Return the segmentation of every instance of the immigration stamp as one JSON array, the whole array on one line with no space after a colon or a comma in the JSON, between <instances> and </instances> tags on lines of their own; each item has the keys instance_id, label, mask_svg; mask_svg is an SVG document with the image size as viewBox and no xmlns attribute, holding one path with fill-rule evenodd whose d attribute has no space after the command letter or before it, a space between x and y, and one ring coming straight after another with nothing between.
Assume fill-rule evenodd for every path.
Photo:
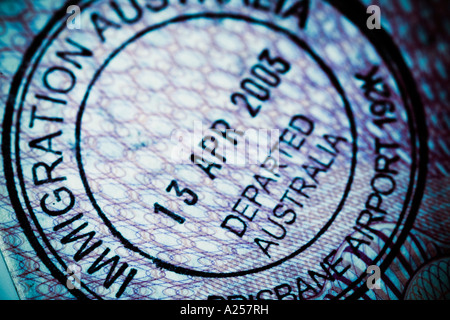
<instances>
[{"instance_id":1,"label":"immigration stamp","mask_svg":"<svg viewBox=\"0 0 450 320\"><path fill-rule=\"evenodd\" d=\"M155 0L99 1L69 3L58 11L32 43L13 81L4 120L2 147L8 190L18 218L34 250L61 284L69 283L66 270L76 268L76 284L67 288L77 297L143 299L290 299L343 298L364 293L368 266L378 266L382 272L397 253L414 220L423 191L427 154L423 110L412 78L398 49L383 29L366 29L366 9L356 1L259 0L183 1ZM78 6L81 21L78 28L67 28L67 6ZM387 223L394 226L387 234L378 227Z\"/></svg>"}]
</instances>

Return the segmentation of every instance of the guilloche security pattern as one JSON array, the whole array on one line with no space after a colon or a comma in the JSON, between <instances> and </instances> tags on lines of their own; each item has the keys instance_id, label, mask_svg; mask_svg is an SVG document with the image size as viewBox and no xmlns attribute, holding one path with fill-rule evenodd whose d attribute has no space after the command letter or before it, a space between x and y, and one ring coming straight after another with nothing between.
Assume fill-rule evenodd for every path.
<instances>
[{"instance_id":1,"label":"guilloche security pattern","mask_svg":"<svg viewBox=\"0 0 450 320\"><path fill-rule=\"evenodd\" d=\"M293 300L312 299L448 299L450 269L449 181L448 54L450 25L445 18L450 10L447 1L380 1L374 6L366 1L312 0L169 0L102 0L61 3L50 1L5 1L0 3L0 81L2 113L2 174L0 198L0 220L1 250L21 299L128 299Z\"/></svg>"}]
</instances>

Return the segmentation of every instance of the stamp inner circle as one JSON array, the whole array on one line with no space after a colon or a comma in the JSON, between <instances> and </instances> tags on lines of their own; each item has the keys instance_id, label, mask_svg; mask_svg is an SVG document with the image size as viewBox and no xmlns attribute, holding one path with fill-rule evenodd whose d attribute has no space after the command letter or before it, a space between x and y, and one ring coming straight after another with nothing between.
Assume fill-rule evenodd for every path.
<instances>
[{"instance_id":1,"label":"stamp inner circle","mask_svg":"<svg viewBox=\"0 0 450 320\"><path fill-rule=\"evenodd\" d=\"M86 190L95 207L110 228L129 247L168 268L211 274L239 273L268 267L293 256L310 247L332 222L342 206L350 187L354 158L351 112L332 72L304 42L279 28L268 24L242 19L198 17L150 29L137 35L114 52L98 71L87 92L78 117L78 154L80 170Z\"/></svg>"}]
</instances>

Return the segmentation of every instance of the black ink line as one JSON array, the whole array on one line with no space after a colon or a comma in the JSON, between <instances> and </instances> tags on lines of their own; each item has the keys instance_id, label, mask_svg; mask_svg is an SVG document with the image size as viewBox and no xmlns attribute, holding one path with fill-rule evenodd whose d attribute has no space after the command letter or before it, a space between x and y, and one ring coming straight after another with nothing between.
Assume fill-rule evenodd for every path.
<instances>
[{"instance_id":1,"label":"black ink line","mask_svg":"<svg viewBox=\"0 0 450 320\"><path fill-rule=\"evenodd\" d=\"M182 224L185 222L185 218L182 217L164 207L159 204L155 202L154 205L155 213L157 213L161 212L165 214L180 224Z\"/></svg>"},{"instance_id":2,"label":"black ink line","mask_svg":"<svg viewBox=\"0 0 450 320\"><path fill-rule=\"evenodd\" d=\"M347 98L344 90L335 74L319 56L316 52L311 49L306 42L288 30L271 23L238 14L226 13L215 13L207 12L204 13L180 16L149 27L139 32L119 47L107 58L103 64L94 75L92 80L87 89L79 109L77 117L75 133L76 157L82 182L85 188L87 194L92 204L102 219L113 235L117 237L126 248L134 251L153 262L156 266L182 274L206 277L233 277L262 271L280 264L292 258L310 246L325 232L335 219L343 207L351 188L357 161L357 135L356 126L353 115L352 108ZM81 153L81 129L82 119L84 111L90 91L103 71L114 58L126 47L144 35L172 24L200 19L217 19L219 20L228 19L252 23L265 27L285 36L296 44L300 50L304 50L319 66L328 77L331 83L341 97L349 122L352 139L352 155L350 171L346 187L342 199L334 212L328 221L316 235L305 244L300 247L294 252L275 262L259 267L242 271L236 271L223 273L203 271L185 268L180 266L176 266L168 262L164 261L145 252L125 238L115 227L99 206L89 185L84 168Z\"/></svg>"}]
</instances>

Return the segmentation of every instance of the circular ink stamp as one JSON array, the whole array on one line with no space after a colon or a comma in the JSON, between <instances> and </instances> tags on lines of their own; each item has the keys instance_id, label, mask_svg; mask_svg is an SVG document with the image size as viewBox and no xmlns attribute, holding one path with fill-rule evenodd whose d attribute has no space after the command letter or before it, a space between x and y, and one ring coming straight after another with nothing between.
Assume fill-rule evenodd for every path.
<instances>
[{"instance_id":1,"label":"circular ink stamp","mask_svg":"<svg viewBox=\"0 0 450 320\"><path fill-rule=\"evenodd\" d=\"M20 222L32 246L55 278L66 285L69 266L76 265L79 285L68 288L75 296L93 298L236 299L289 299L342 298L364 294L368 266L375 265L385 270L404 240L414 219L423 191L427 159L425 126L422 108L412 77L395 45L384 30L367 30L365 9L358 2L324 1L226 1L196 2L155 0L142 4L135 1L92 1L79 3L82 20L79 30L66 27L66 6L58 12L31 45L13 82L4 121L3 146L8 189ZM388 236L376 228L381 224L392 225Z\"/></svg>"}]
</instances>

